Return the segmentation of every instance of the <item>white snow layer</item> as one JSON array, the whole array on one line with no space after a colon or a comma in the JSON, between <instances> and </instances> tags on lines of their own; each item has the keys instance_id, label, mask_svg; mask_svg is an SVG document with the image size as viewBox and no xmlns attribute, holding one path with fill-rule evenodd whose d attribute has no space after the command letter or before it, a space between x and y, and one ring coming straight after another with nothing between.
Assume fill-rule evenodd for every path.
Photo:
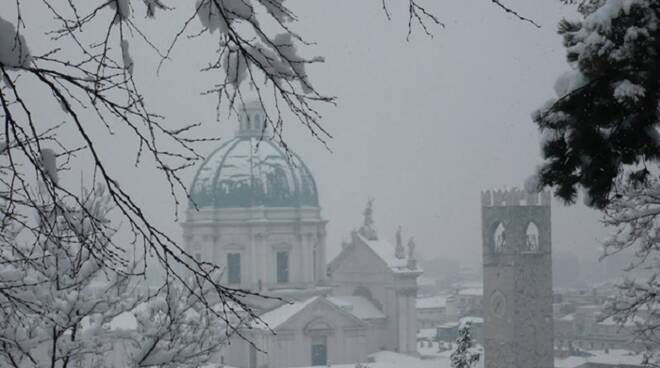
<instances>
[{"instance_id":1,"label":"white snow layer","mask_svg":"<svg viewBox=\"0 0 660 368\"><path fill-rule=\"evenodd\" d=\"M633 83L628 80L624 80L618 83L614 89L614 97L620 102L624 102L629 101L636 102L638 99L643 97L645 93L645 89L641 86Z\"/></svg>"},{"instance_id":2,"label":"white snow layer","mask_svg":"<svg viewBox=\"0 0 660 368\"><path fill-rule=\"evenodd\" d=\"M335 297L328 297L327 300L334 304L340 308L350 313L354 316L360 319L381 319L386 317L383 312L378 309L372 302L365 298L360 296L337 296Z\"/></svg>"},{"instance_id":3,"label":"white snow layer","mask_svg":"<svg viewBox=\"0 0 660 368\"><path fill-rule=\"evenodd\" d=\"M446 301L448 296L444 295L442 296L427 297L417 298L416 301L416 309L433 309L444 308L446 305Z\"/></svg>"},{"instance_id":4,"label":"white snow layer","mask_svg":"<svg viewBox=\"0 0 660 368\"><path fill-rule=\"evenodd\" d=\"M197 14L203 26L213 33L217 30L221 32L226 32L228 28L228 24L237 19L250 19L254 14L254 10L250 2L245 0L225 0L218 2L223 8L219 9L215 1L211 0L197 0L196 3Z\"/></svg>"},{"instance_id":5,"label":"white snow layer","mask_svg":"<svg viewBox=\"0 0 660 368\"><path fill-rule=\"evenodd\" d=\"M132 75L133 73L134 67L134 63L129 51L129 44L127 40L122 38L121 42L122 60L123 58L124 67L128 72L128 73Z\"/></svg>"},{"instance_id":6,"label":"white snow layer","mask_svg":"<svg viewBox=\"0 0 660 368\"><path fill-rule=\"evenodd\" d=\"M114 0L109 3L110 7L116 11L118 18L119 21L127 19L130 15L131 11L131 6L130 8L129 0Z\"/></svg>"},{"instance_id":7,"label":"white snow layer","mask_svg":"<svg viewBox=\"0 0 660 368\"><path fill-rule=\"evenodd\" d=\"M554 88L555 92L558 97L562 97L585 85L587 81L582 74L582 73L576 70L571 70L566 72L559 76L555 83Z\"/></svg>"},{"instance_id":8,"label":"white snow layer","mask_svg":"<svg viewBox=\"0 0 660 368\"><path fill-rule=\"evenodd\" d=\"M401 258L397 258L395 254L395 247L386 240L369 240L359 234L358 235L363 242L375 253L383 260L392 271L400 273L411 272L420 272L421 268L417 265L412 269L408 267L408 257Z\"/></svg>"},{"instance_id":9,"label":"white snow layer","mask_svg":"<svg viewBox=\"0 0 660 368\"><path fill-rule=\"evenodd\" d=\"M318 299L318 297L313 297L301 302L294 302L289 304L285 304L271 311L265 313L260 316L260 321L256 320L251 324L251 327L263 329L275 329L287 321L314 301Z\"/></svg>"}]
</instances>

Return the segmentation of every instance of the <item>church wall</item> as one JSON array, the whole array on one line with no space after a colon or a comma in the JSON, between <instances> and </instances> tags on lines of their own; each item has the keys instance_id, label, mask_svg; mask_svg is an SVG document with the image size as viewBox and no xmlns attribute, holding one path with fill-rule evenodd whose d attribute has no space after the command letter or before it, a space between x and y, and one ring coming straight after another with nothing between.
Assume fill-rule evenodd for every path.
<instances>
[{"instance_id":1,"label":"church wall","mask_svg":"<svg viewBox=\"0 0 660 368\"><path fill-rule=\"evenodd\" d=\"M396 327L399 335L398 342L398 351L405 353L417 353L417 348L416 344L417 340L417 322L416 299L417 289L416 276L411 277L405 274L396 274L395 279L395 287L397 302L397 310L396 314L398 321Z\"/></svg>"},{"instance_id":2,"label":"church wall","mask_svg":"<svg viewBox=\"0 0 660 368\"><path fill-rule=\"evenodd\" d=\"M233 336L229 341L227 345L223 347L217 358L213 362L222 362L222 361L231 366L249 368L249 363L250 345L238 336ZM244 335L259 346L263 346L263 341L259 339L261 335L249 334Z\"/></svg>"},{"instance_id":3,"label":"church wall","mask_svg":"<svg viewBox=\"0 0 660 368\"><path fill-rule=\"evenodd\" d=\"M276 335L267 330L253 330L254 335L248 335L255 344L262 350L269 353L257 352L257 363L256 368L278 368L304 366L311 366L311 352L312 340L314 336L326 336L327 342L328 361L333 364L343 364L361 361L365 362L369 352L367 348L367 339L369 335L369 328L366 323L351 317L321 301L312 304L294 316L287 322L277 328ZM250 343L235 337L223 352L226 364L241 368L249 368Z\"/></svg>"},{"instance_id":4,"label":"church wall","mask_svg":"<svg viewBox=\"0 0 660 368\"><path fill-rule=\"evenodd\" d=\"M371 251L365 246L360 245L354 247L351 251L350 255L344 258L339 266L332 274L332 279L337 286L336 295L355 295L355 291L360 287L364 287L368 289L373 298L386 314L389 310L394 310L396 301L394 295L392 274L388 267Z\"/></svg>"},{"instance_id":5,"label":"church wall","mask_svg":"<svg viewBox=\"0 0 660 368\"><path fill-rule=\"evenodd\" d=\"M389 334L390 330L387 320L382 320L378 321L370 321L370 327L368 331L367 342L367 349L369 353L383 350L387 350L387 346L391 346L396 343Z\"/></svg>"},{"instance_id":6,"label":"church wall","mask_svg":"<svg viewBox=\"0 0 660 368\"><path fill-rule=\"evenodd\" d=\"M375 340L371 346L375 351L384 349L408 353L416 353L416 341L417 329L415 301L417 284L416 277L400 277L392 272L384 262L365 245L357 243L350 251L348 255L342 258L338 268L333 271L332 280L337 287L334 293L336 295L361 295L362 291L367 290L375 304L380 307L386 316L385 327L381 334Z\"/></svg>"},{"instance_id":7,"label":"church wall","mask_svg":"<svg viewBox=\"0 0 660 368\"><path fill-rule=\"evenodd\" d=\"M324 278L325 250L325 222L319 218L319 209L271 208L244 208L240 209L225 208L214 211L208 210L197 212L189 210L188 221L183 225L184 233L184 245L193 255L197 255L203 260L212 262L223 268L227 266L226 262L228 253L239 253L241 257L241 284L236 286L257 290L261 284L262 289L277 288L306 288L314 285ZM285 284L277 284L276 253L282 250L289 251L289 282Z\"/></svg>"}]
</instances>

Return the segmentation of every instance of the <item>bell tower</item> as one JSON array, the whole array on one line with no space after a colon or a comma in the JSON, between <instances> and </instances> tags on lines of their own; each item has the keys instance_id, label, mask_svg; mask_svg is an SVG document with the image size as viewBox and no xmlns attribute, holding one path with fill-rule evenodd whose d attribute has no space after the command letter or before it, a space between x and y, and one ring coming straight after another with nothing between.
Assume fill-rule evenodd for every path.
<instances>
[{"instance_id":1,"label":"bell tower","mask_svg":"<svg viewBox=\"0 0 660 368\"><path fill-rule=\"evenodd\" d=\"M485 368L550 368L554 367L553 347L552 286L551 237L551 212L549 192L533 193L514 189L501 191L484 191L481 196L484 295L483 304L485 323Z\"/></svg>"}]
</instances>

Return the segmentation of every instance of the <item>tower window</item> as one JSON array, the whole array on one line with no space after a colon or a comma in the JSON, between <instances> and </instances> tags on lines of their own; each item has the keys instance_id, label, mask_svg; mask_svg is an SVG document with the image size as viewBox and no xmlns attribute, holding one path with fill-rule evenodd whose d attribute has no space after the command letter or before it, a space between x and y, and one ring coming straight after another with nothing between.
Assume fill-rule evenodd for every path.
<instances>
[{"instance_id":1,"label":"tower window","mask_svg":"<svg viewBox=\"0 0 660 368\"><path fill-rule=\"evenodd\" d=\"M499 223L494 232L493 237L494 251L500 253L498 252L502 252L505 249L506 245L506 233L504 225L501 223Z\"/></svg>"},{"instance_id":2,"label":"tower window","mask_svg":"<svg viewBox=\"0 0 660 368\"><path fill-rule=\"evenodd\" d=\"M231 284L241 284L241 272L240 253L228 253L227 256L227 273L228 277L227 281Z\"/></svg>"},{"instance_id":3,"label":"tower window","mask_svg":"<svg viewBox=\"0 0 660 368\"><path fill-rule=\"evenodd\" d=\"M527 251L535 252L539 250L539 231L537 226L532 222L530 222L527 227L526 232L526 236L525 243Z\"/></svg>"},{"instance_id":4,"label":"tower window","mask_svg":"<svg viewBox=\"0 0 660 368\"><path fill-rule=\"evenodd\" d=\"M277 270L277 283L289 283L289 251L278 251L276 256Z\"/></svg>"}]
</instances>

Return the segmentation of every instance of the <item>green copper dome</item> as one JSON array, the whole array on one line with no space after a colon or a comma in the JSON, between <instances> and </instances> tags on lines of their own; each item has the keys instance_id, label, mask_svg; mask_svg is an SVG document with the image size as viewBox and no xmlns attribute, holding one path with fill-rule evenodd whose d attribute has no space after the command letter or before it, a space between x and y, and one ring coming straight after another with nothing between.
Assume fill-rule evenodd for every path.
<instances>
[{"instance_id":1,"label":"green copper dome","mask_svg":"<svg viewBox=\"0 0 660 368\"><path fill-rule=\"evenodd\" d=\"M228 208L262 206L267 207L284 207L319 206L316 184L310 172L299 156L291 152L286 152L279 146L267 139L261 140L263 114L259 115L259 110L252 103L239 119L240 125L235 138L225 143L213 152L200 167L193 181L191 195L194 202L199 208Z\"/></svg>"}]
</instances>

